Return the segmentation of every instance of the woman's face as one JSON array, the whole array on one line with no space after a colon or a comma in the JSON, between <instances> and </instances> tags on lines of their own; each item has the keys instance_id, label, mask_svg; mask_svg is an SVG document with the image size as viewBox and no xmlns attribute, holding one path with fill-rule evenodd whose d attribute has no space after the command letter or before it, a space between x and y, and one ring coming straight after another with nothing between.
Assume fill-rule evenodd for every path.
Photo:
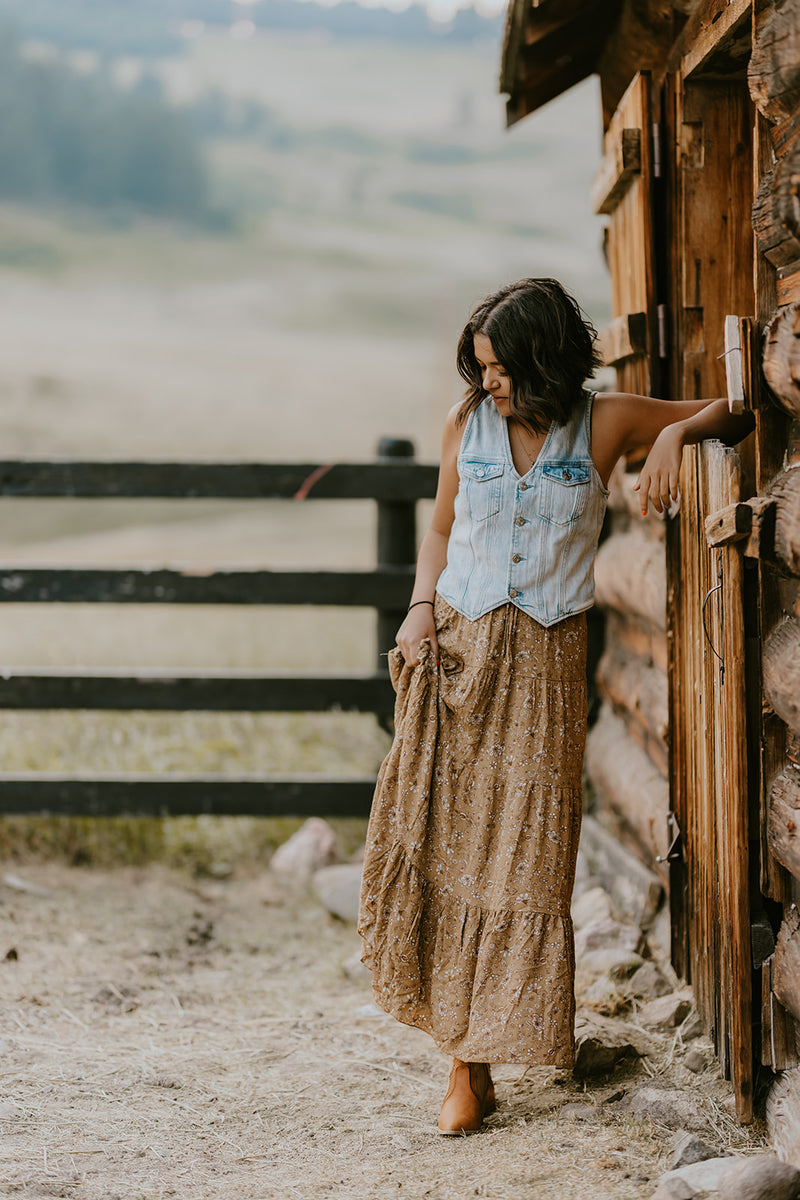
<instances>
[{"instance_id":1,"label":"woman's face","mask_svg":"<svg viewBox=\"0 0 800 1200\"><path fill-rule=\"evenodd\" d=\"M481 374L483 388L493 399L501 415L506 417L510 415L511 380L504 368L498 361L490 340L485 334L475 334L473 340L474 352Z\"/></svg>"}]
</instances>

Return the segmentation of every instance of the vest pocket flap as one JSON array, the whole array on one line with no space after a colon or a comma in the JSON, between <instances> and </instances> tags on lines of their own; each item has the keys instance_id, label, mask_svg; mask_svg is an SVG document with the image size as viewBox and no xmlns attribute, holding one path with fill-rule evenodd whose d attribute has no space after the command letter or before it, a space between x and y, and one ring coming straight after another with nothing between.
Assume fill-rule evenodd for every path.
<instances>
[{"instance_id":1,"label":"vest pocket flap","mask_svg":"<svg viewBox=\"0 0 800 1200\"><path fill-rule=\"evenodd\" d=\"M463 460L457 464L460 475L479 482L495 479L502 475L504 469L503 464L478 460Z\"/></svg>"},{"instance_id":2,"label":"vest pocket flap","mask_svg":"<svg viewBox=\"0 0 800 1200\"><path fill-rule=\"evenodd\" d=\"M572 486L589 483L590 479L590 473L588 467L570 462L557 462L543 465L543 473L544 477L566 486Z\"/></svg>"}]
</instances>

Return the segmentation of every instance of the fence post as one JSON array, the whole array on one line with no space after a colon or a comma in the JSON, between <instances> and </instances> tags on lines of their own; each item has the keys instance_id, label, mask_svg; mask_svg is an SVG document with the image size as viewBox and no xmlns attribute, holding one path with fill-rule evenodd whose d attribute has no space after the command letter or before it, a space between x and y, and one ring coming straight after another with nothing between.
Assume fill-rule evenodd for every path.
<instances>
[{"instance_id":1,"label":"fence post","mask_svg":"<svg viewBox=\"0 0 800 1200\"><path fill-rule=\"evenodd\" d=\"M404 501L378 501L377 538L377 562L379 567L406 566L416 561L416 506L414 500ZM404 595L399 601L397 609L379 609L377 615L377 661L379 670L387 670L385 654L394 647L396 632L405 615L406 601ZM378 441L377 452L378 457L403 458L413 459L415 449L412 440L384 437Z\"/></svg>"}]
</instances>

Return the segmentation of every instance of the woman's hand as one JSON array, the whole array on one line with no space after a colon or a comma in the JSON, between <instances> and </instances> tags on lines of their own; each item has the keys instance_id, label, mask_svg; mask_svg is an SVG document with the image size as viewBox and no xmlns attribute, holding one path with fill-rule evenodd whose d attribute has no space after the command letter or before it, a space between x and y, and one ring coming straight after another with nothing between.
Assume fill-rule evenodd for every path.
<instances>
[{"instance_id":1,"label":"woman's hand","mask_svg":"<svg viewBox=\"0 0 800 1200\"><path fill-rule=\"evenodd\" d=\"M414 605L409 611L396 636L396 642L402 653L406 664L412 667L418 665L420 643L427 637L430 641L431 649L437 661L439 656L438 643L432 605L428 603L420 603Z\"/></svg>"},{"instance_id":2,"label":"woman's hand","mask_svg":"<svg viewBox=\"0 0 800 1200\"><path fill-rule=\"evenodd\" d=\"M633 489L640 493L641 510L643 517L647 515L648 499L655 510L659 514L678 498L678 486L684 438L681 421L667 426L661 431L653 444L635 484Z\"/></svg>"}]
</instances>

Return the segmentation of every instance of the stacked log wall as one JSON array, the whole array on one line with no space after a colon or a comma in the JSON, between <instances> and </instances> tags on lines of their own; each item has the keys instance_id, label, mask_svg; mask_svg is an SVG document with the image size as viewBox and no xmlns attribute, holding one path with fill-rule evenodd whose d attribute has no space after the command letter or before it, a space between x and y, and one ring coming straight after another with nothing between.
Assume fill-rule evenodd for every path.
<instances>
[{"instance_id":1,"label":"stacked log wall","mask_svg":"<svg viewBox=\"0 0 800 1200\"><path fill-rule=\"evenodd\" d=\"M618 466L611 480L609 503L610 533L599 549L596 567L596 601L606 616L605 648L596 672L596 682L601 701L600 713L587 742L586 771L593 798L595 815L667 883L666 870L656 860L666 854L669 840L667 819L669 808L667 732L667 651L665 609L666 575L663 520L653 515L641 517L638 495L632 489L637 475Z\"/></svg>"},{"instance_id":2,"label":"stacked log wall","mask_svg":"<svg viewBox=\"0 0 800 1200\"><path fill-rule=\"evenodd\" d=\"M749 93L756 107L763 149L752 222L757 243L755 274L758 315L763 326L763 388L757 413L756 487L761 508L759 538L744 551L755 557L759 574L764 717L760 789L761 892L783 910L774 953L762 968L762 1062L780 1072L768 1098L767 1113L772 1142L781 1157L800 1164L800 931L800 916L795 902L800 896L800 18L791 0L774 0L755 6L752 53L748 70Z\"/></svg>"}]
</instances>

